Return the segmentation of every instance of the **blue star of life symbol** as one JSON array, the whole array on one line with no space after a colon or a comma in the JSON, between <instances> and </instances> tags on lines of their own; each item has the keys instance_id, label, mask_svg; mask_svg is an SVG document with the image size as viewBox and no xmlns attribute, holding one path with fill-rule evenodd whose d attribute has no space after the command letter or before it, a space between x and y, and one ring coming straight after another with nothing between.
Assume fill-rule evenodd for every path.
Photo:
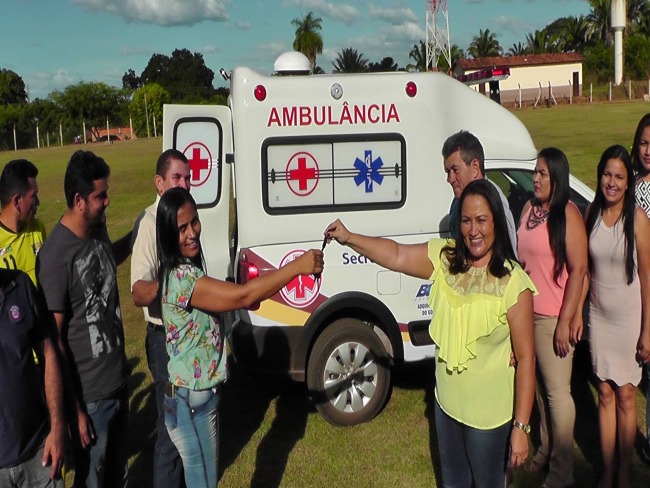
<instances>
[{"instance_id":1,"label":"blue star of life symbol","mask_svg":"<svg viewBox=\"0 0 650 488\"><path fill-rule=\"evenodd\" d=\"M372 157L372 150L364 150L364 160L357 158L354 163L354 167L360 172L353 178L358 187L363 182L365 182L365 193L373 193L373 181L380 185L381 185L384 177L379 173L379 169L383 166L383 162L380 156L373 160Z\"/></svg>"}]
</instances>

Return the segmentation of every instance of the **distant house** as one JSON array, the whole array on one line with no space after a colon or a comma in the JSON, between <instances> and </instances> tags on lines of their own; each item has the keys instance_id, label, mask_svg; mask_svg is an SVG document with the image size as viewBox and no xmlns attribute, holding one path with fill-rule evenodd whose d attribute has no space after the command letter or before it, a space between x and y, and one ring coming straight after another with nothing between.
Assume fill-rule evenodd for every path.
<instances>
[{"instance_id":1,"label":"distant house","mask_svg":"<svg viewBox=\"0 0 650 488\"><path fill-rule=\"evenodd\" d=\"M116 141L127 140L133 138L137 138L136 134L131 134L131 130L130 127L110 127L110 141ZM94 142L104 142L108 139L107 135L107 131L105 127L95 129L99 136L98 138L95 133L91 130L87 130L87 140Z\"/></svg>"},{"instance_id":2,"label":"distant house","mask_svg":"<svg viewBox=\"0 0 650 488\"><path fill-rule=\"evenodd\" d=\"M557 99L569 98L570 93L573 97L582 95L582 64L585 60L584 55L577 53L549 53L545 54L498 57L491 57L472 59L462 59L457 62L454 68L454 76L467 75L483 69L499 67L509 68L510 76L506 79L491 84L492 92L498 87L500 94L501 103L511 103L518 102L520 95L523 102L534 102L540 94L541 84L541 101L549 99L549 82L552 88L552 95ZM485 92L485 83L483 87L477 86L481 92Z\"/></svg>"}]
</instances>

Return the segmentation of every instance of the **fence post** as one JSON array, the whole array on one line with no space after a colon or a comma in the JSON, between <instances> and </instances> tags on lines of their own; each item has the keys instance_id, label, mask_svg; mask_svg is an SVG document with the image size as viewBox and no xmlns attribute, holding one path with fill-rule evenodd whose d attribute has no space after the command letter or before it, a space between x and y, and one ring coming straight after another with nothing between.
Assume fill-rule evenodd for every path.
<instances>
[{"instance_id":1,"label":"fence post","mask_svg":"<svg viewBox=\"0 0 650 488\"><path fill-rule=\"evenodd\" d=\"M521 87L520 83L518 83L519 97L519 107L521 110L522 106L522 98Z\"/></svg>"},{"instance_id":2,"label":"fence post","mask_svg":"<svg viewBox=\"0 0 650 488\"><path fill-rule=\"evenodd\" d=\"M631 100L632 98L632 92L631 81L632 80L628 79L628 99Z\"/></svg>"},{"instance_id":3,"label":"fence post","mask_svg":"<svg viewBox=\"0 0 650 488\"><path fill-rule=\"evenodd\" d=\"M609 84L608 101L612 102L612 83L610 80Z\"/></svg>"},{"instance_id":4,"label":"fence post","mask_svg":"<svg viewBox=\"0 0 650 488\"><path fill-rule=\"evenodd\" d=\"M593 101L593 83L590 83L590 87L589 102L592 103Z\"/></svg>"},{"instance_id":5,"label":"fence post","mask_svg":"<svg viewBox=\"0 0 650 488\"><path fill-rule=\"evenodd\" d=\"M569 103L572 104L572 83L570 79L569 82Z\"/></svg>"}]
</instances>

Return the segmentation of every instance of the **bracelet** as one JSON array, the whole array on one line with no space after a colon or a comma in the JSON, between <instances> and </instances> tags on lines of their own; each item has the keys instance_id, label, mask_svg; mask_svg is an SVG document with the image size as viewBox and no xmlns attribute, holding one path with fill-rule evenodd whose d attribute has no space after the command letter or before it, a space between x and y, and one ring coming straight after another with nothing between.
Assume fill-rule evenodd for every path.
<instances>
[{"instance_id":1,"label":"bracelet","mask_svg":"<svg viewBox=\"0 0 650 488\"><path fill-rule=\"evenodd\" d=\"M515 419L514 421L513 419L513 426L521 430L526 434L528 435L530 432L531 428L529 424L525 424L520 422Z\"/></svg>"}]
</instances>

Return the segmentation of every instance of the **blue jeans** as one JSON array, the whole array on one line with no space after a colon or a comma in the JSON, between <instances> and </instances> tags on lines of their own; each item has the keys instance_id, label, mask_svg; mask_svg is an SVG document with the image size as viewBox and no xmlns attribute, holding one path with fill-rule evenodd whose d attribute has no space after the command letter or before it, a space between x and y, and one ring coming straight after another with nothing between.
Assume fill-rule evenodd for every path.
<instances>
[{"instance_id":1,"label":"blue jeans","mask_svg":"<svg viewBox=\"0 0 650 488\"><path fill-rule=\"evenodd\" d=\"M50 466L42 467L43 446L41 446L33 457L14 467L4 468L0 468L0 487L7 488L63 488L63 482L59 474L54 480L50 480Z\"/></svg>"},{"instance_id":2,"label":"blue jeans","mask_svg":"<svg viewBox=\"0 0 650 488\"><path fill-rule=\"evenodd\" d=\"M157 413L156 424L156 440L154 448L153 463L154 467L153 476L153 488L178 488L183 486L183 467L180 455L170 438L165 424L164 407L164 398L165 386L169 377L167 366L169 361L169 357L166 348L166 335L163 329L156 330L153 326L147 326L146 349L148 365L154 382Z\"/></svg>"},{"instance_id":3,"label":"blue jeans","mask_svg":"<svg viewBox=\"0 0 650 488\"><path fill-rule=\"evenodd\" d=\"M218 408L222 391L218 388L196 391L177 387L174 398L169 398L166 394L164 399L165 413L165 422L171 439L178 450L182 458L187 488L216 488L217 484L218 462L218 434L219 430L218 421Z\"/></svg>"},{"instance_id":4,"label":"blue jeans","mask_svg":"<svg viewBox=\"0 0 650 488\"><path fill-rule=\"evenodd\" d=\"M503 488L505 484L505 475L507 464L508 441L512 426L510 422L494 429L483 430L470 427L455 420L446 414L436 400L435 407L435 422L442 472L443 488Z\"/></svg>"},{"instance_id":5,"label":"blue jeans","mask_svg":"<svg viewBox=\"0 0 650 488\"><path fill-rule=\"evenodd\" d=\"M88 449L75 448L75 472L74 487L101 488L121 488L127 486L128 464L128 455L127 451L129 407L128 400L128 388L124 387L115 397L87 403L86 410L91 419L96 437L94 442Z\"/></svg>"}]
</instances>

